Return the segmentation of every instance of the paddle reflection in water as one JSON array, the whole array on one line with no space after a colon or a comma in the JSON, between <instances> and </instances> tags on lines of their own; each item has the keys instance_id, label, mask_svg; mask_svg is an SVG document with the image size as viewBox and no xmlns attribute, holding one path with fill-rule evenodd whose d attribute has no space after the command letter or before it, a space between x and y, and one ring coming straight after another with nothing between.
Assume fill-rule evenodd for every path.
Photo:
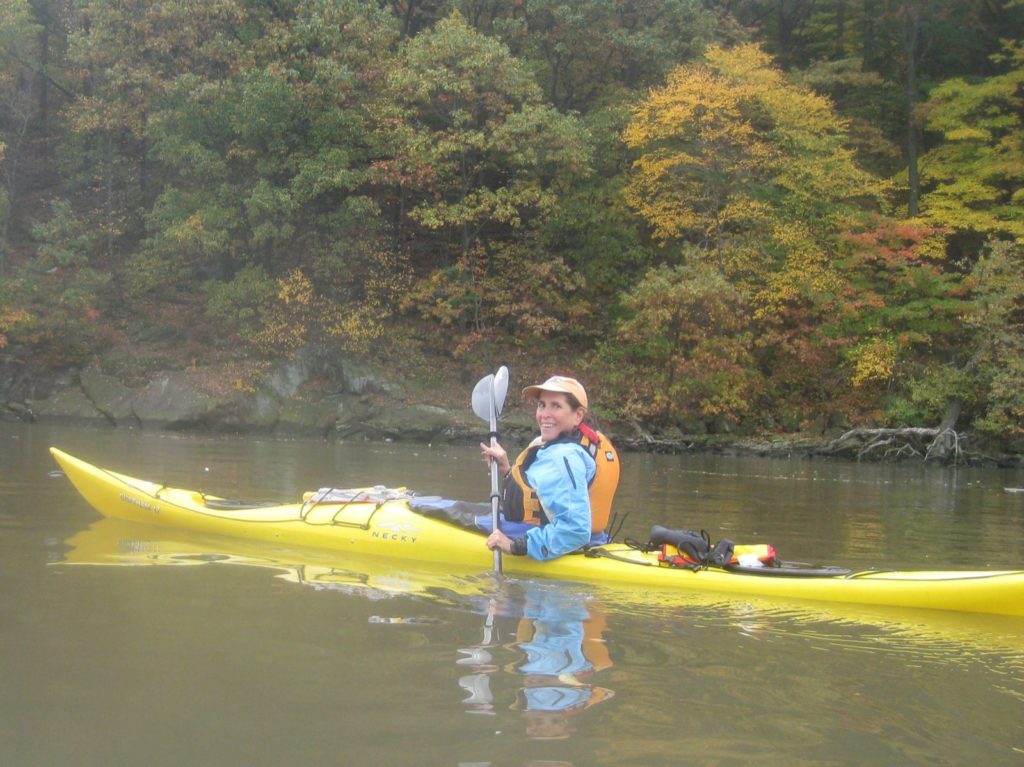
<instances>
[{"instance_id":1,"label":"paddle reflection in water","mask_svg":"<svg viewBox=\"0 0 1024 767\"><path fill-rule=\"evenodd\" d=\"M470 672L459 679L459 684L469 695L464 701L470 714L493 714L502 697L510 698L509 707L523 711L526 736L532 739L564 739L572 733L572 718L597 704L613 698L614 692L593 683L593 676L613 664L603 637L607 624L605 616L598 604L570 585L522 582L521 614L509 642L499 637L503 621L513 619L515 615L500 615L497 599L489 601L480 645L459 649L463 656L456 663L469 667ZM516 688L510 694L499 691L506 680L502 673L512 675ZM517 657L501 666L500 654L510 653Z\"/></svg>"}]
</instances>

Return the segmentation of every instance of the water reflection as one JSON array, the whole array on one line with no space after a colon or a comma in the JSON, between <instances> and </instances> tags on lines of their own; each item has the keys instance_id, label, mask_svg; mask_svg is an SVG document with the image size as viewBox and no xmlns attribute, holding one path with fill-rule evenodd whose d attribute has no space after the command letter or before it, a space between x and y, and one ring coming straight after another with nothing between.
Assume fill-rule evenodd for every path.
<instances>
[{"instance_id":1,"label":"water reflection","mask_svg":"<svg viewBox=\"0 0 1024 767\"><path fill-rule=\"evenodd\" d=\"M723 597L699 592L616 590L613 585L592 586L587 591L554 581L494 580L489 573L424 562L408 563L364 556L280 548L264 542L183 532L105 517L65 541L66 551L56 564L142 566L239 565L269 569L281 580L318 590L332 590L375 600L401 596L423 597L434 603L475 610L483 617L484 635L473 652L464 651L467 666L488 652L515 650L524 658L512 667L508 658L476 664L486 666L493 662L528 678L586 674L584 660L599 671L608 660L598 662L605 622L601 601L614 605L616 613L638 618L685 613L702 626L726 624L739 634L753 638L779 636L812 638L832 647L849 644L848 627L858 627L857 640L872 650L897 649L908 643L917 648L936 642L1024 654L1024 623L1016 617L847 604ZM567 668L552 675L543 673L546 650L551 668ZM410 617L379 617L381 622L409 622ZM522 699L537 698L552 691L542 691ZM514 630L505 624L514 619L520 623Z\"/></svg>"},{"instance_id":2,"label":"water reflection","mask_svg":"<svg viewBox=\"0 0 1024 767\"><path fill-rule=\"evenodd\" d=\"M526 736L534 740L566 739L573 733L573 718L595 705L615 696L612 690L594 684L594 675L613 666L604 636L608 621L598 603L570 586L526 582L524 586L517 622L508 642L499 637L504 616L499 615L499 602L493 599L488 602L481 643L458 650L463 656L455 662L470 672L459 678L459 685L468 695L463 702L468 713L494 715L496 705L507 704L509 708L521 711ZM509 692L494 691L510 680L515 688ZM499 655L512 654L513 659L501 664Z\"/></svg>"},{"instance_id":3,"label":"water reflection","mask_svg":"<svg viewBox=\"0 0 1024 767\"><path fill-rule=\"evenodd\" d=\"M775 731L816 716L827 741L851 730L850 700L859 701L860 733L909 709L908 721L932 728L935 716L926 702L946 699L952 689L963 700L987 701L992 696L1019 704L1024 674L1024 622L1007 617L719 597L491 577L488 573L454 572L450 568L275 548L265 543L190 534L105 518L67 540L58 565L210 567L229 565L263 568L299 592L333 592L359 597L351 600L285 599L290 610L312 601L319 617L330 600L344 628L345 643L300 644L293 658L311 656L346 667L353 704L388 721L425 720L423 737L441 749L468 737L457 758L428 763L488 764L485 757L498 750L502 758L489 764L539 764L556 753L567 764L620 763L580 756L580 751L615 746L607 726L630 732L629 746L649 764L667 758L664 733L684 729L675 710L651 692L663 685L665 670L687 668L698 685L686 695L706 705L693 707L716 743L742 743L737 727L753 744ZM988 701L973 725L1004 722L1008 708ZM381 648L392 648L393 677L382 679L380 665L358 659L380 655ZM306 670L312 681L323 676L323 660ZM375 716L357 717L359 731L375 726ZM890 705L890 688L902 691ZM728 722L714 712L733 711ZM870 659L871 674L863 674L865 659ZM160 594L144 591L144 603Z\"/></svg>"},{"instance_id":4,"label":"water reflection","mask_svg":"<svg viewBox=\"0 0 1024 767\"><path fill-rule=\"evenodd\" d=\"M315 551L282 548L263 542L175 531L112 518L102 518L64 542L68 548L61 561L73 565L161 566L232 565L269 569L281 580L319 590L329 590L353 594L372 599L381 599L396 595L430 595L436 593L472 595L482 593L487 584L469 575L454 574L451 568L422 567L413 574L391 562L362 558L347 553L343 558Z\"/></svg>"},{"instance_id":5,"label":"water reflection","mask_svg":"<svg viewBox=\"0 0 1024 767\"><path fill-rule=\"evenodd\" d=\"M506 733L508 716L516 718L518 734L532 740L568 740L576 730L578 718L598 704L613 699L614 691L597 683L601 672L613 666L606 642L607 616L599 602L577 585L506 578L495 580L489 573L457 574L447 568L435 570L420 565L411 573L379 560L361 560L347 553L341 562L330 558L318 559L318 553L275 548L264 543L178 532L105 517L66 541L67 550L59 564L92 566L147 567L239 566L271 570L276 578L318 591L332 591L375 602L408 595L480 618L479 641L448 651L459 674L452 695L466 714L499 718ZM386 615L387 608L367 617L369 625L427 627L449 622L429 612Z\"/></svg>"}]
</instances>

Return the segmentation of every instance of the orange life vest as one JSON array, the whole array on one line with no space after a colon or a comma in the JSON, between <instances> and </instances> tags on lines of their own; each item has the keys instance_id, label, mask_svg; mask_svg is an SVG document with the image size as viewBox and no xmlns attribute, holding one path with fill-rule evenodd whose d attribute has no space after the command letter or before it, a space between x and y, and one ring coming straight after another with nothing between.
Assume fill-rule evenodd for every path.
<instances>
[{"instance_id":1,"label":"orange life vest","mask_svg":"<svg viewBox=\"0 0 1024 767\"><path fill-rule=\"evenodd\" d=\"M619 462L617 452L607 436L581 424L575 433L561 436L556 442L571 442L579 444L591 455L596 465L595 475L588 488L591 511L591 533L604 531L609 522L613 500L620 474ZM526 471L535 459L538 451L547 444L538 437L516 458L503 488L502 505L505 519L543 525L550 518L534 489L527 482Z\"/></svg>"}]
</instances>

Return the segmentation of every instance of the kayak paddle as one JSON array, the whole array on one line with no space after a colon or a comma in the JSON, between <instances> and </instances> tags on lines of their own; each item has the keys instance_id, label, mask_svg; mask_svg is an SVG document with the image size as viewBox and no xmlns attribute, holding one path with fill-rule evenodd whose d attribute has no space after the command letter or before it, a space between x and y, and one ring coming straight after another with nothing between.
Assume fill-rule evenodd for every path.
<instances>
[{"instance_id":1,"label":"kayak paddle","mask_svg":"<svg viewBox=\"0 0 1024 767\"><path fill-rule=\"evenodd\" d=\"M472 407L475 414L488 422L490 443L493 448L497 443L497 419L503 407L508 387L508 368L502 365L497 372L484 377L475 386L472 395ZM492 530L499 530L499 499L497 463L493 459L490 463L491 483L491 508ZM494 560L494 569L496 573L502 573L501 550L496 548L493 550Z\"/></svg>"}]
</instances>

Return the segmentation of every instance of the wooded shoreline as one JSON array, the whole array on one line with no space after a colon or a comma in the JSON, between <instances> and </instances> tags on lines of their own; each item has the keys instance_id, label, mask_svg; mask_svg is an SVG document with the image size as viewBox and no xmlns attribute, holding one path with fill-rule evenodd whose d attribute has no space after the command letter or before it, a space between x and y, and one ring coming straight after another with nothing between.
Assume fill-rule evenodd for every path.
<instances>
[{"instance_id":1,"label":"wooded shoreline","mask_svg":"<svg viewBox=\"0 0 1024 767\"><path fill-rule=\"evenodd\" d=\"M531 380L559 371L583 379L622 438L656 446L810 434L862 459L903 457L952 462L1024 451L1024 4L1018 1L717 0L531 0L527 2L314 0L255 3L238 0L7 0L0 11L0 316L0 401L26 419L82 410L119 425L173 422L184 428L314 429L388 434L402 408L415 408L414 421L457 420L463 387L504 363ZM390 389L370 393L316 369L295 390L285 370L330 365L342 356L381 364Z\"/></svg>"},{"instance_id":2,"label":"wooded shoreline","mask_svg":"<svg viewBox=\"0 0 1024 767\"><path fill-rule=\"evenodd\" d=\"M0 420L193 433L270 436L280 438L315 438L330 441L393 441L426 444L477 444L486 430L466 407L418 401L367 363L346 356L327 370L301 358L279 364L255 391L241 391L229 385L210 386L211 370L162 371L142 385L131 386L93 366L69 372L51 382L33 381L33 391L46 396L0 399ZM873 429L832 427L814 432L689 434L611 415L600 423L621 451L673 454L696 453L806 459L824 458L872 461L917 461L951 465L1024 466L1024 453L992 452L974 446L975 440L946 426L933 428ZM526 445L535 435L535 422L523 406L508 405L499 426L509 443ZM318 377L327 374L335 384L329 390Z\"/></svg>"}]
</instances>

